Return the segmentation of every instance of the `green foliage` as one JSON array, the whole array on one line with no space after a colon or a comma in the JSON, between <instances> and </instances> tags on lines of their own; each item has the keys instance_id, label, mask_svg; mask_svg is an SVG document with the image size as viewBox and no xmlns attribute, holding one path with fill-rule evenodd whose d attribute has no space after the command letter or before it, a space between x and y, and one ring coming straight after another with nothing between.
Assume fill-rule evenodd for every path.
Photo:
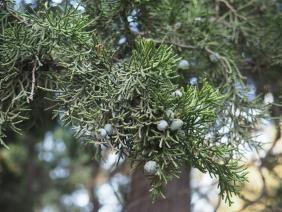
<instances>
[{"instance_id":1,"label":"green foliage","mask_svg":"<svg viewBox=\"0 0 282 212\"><path fill-rule=\"evenodd\" d=\"M225 97L225 105L218 113L218 121L222 126L227 124L233 129L223 135L227 137L229 144L238 150L238 146L246 144L254 147L258 146L249 135L255 124L258 118L264 116L267 107L264 107L260 99L251 99L245 94L250 91L246 84L247 79L242 73L246 62L254 55L249 55L247 51L257 51L256 43L251 42L261 42L266 44L265 40L252 35L258 30L263 31L255 23L254 18L257 18L259 12L255 13L249 12L250 8L257 10L264 6L257 2L251 3L248 1L232 1L232 4L227 1L176 1L165 0L154 2L146 8L146 14L150 17L149 22L140 18L144 23L144 31L149 32L146 36L153 37L156 42L161 42L171 44L178 53L192 64L189 70L185 71L186 77L196 76L200 78L207 78L212 85L218 88ZM217 55L216 61L211 61L210 56ZM271 3L265 3L271 12L272 8ZM275 61L267 61L273 64ZM272 23L272 21L267 21L267 23ZM265 46L264 49L269 48Z\"/></svg>"},{"instance_id":2,"label":"green foliage","mask_svg":"<svg viewBox=\"0 0 282 212\"><path fill-rule=\"evenodd\" d=\"M281 15L272 19L269 15L273 10L273 4L243 1L232 1L232 5L225 1L206 1L202 0L184 1L163 0L159 1L113 1L103 0L93 4L86 0L86 14L77 11L69 6L51 8L40 5L37 9L24 13L13 10L8 0L1 6L0 63L0 141L3 145L7 132L19 132L29 118L34 118L31 114L40 102L60 120L75 129L75 135L85 141L96 145L98 157L103 146L116 150L120 157L130 157L135 167L150 160L157 162L157 172L151 177L153 197L161 194L165 184L179 173L182 166L189 165L218 178L220 193L230 203L232 194L238 194L240 185L245 179L245 169L238 164L239 146L248 144L256 148L250 135L250 131L265 109L260 99L250 100L247 96L246 78L241 74L248 57L260 58L258 49L270 54L264 61L272 67L280 65L281 50L274 47L273 39L280 34L278 23ZM257 32L260 21L263 17L274 22L267 30L252 37L252 33ZM135 10L136 14L134 18L141 26L138 32L132 32L128 17ZM177 70L180 56L190 61L190 68L185 71ZM196 75L200 82L196 85L187 85L186 79ZM111 125L113 132L102 136L101 131L107 123ZM181 129L173 130L172 125L175 120L183 122ZM160 121L165 121L170 126L164 130L157 129ZM127 40L124 46L115 44L122 34ZM223 126L229 127L229 132L219 132ZM248 12L250 5L254 7L255 12ZM168 115L167 110L173 111L173 118ZM271 8L267 13L263 6ZM223 142L221 138L226 138L228 142ZM259 11L262 17L256 17ZM171 95L177 91L179 95Z\"/></svg>"},{"instance_id":3,"label":"green foliage","mask_svg":"<svg viewBox=\"0 0 282 212\"><path fill-rule=\"evenodd\" d=\"M1 11L1 17L3 30L0 36L1 49L0 76L1 91L0 92L1 102L0 106L1 130L0 138L3 138L5 129L11 129L16 132L20 131L17 127L18 124L27 119L27 111L29 111L28 103L36 95L35 86L49 89L53 89L57 88L57 80L58 72L64 76L64 67L60 67L56 59L62 57L66 63L76 57L80 58L95 46L92 41L92 33L84 30L91 22L87 21L88 17L80 14L72 10L66 10L63 14L59 10L43 14L34 14L27 15L11 11Z\"/></svg>"}]
</instances>

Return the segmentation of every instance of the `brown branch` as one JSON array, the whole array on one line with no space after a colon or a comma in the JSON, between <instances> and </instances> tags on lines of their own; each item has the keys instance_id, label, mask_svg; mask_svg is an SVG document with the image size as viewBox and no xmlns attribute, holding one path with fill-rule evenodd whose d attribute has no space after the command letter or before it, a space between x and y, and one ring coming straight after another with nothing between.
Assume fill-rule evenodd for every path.
<instances>
[{"instance_id":1,"label":"brown branch","mask_svg":"<svg viewBox=\"0 0 282 212\"><path fill-rule=\"evenodd\" d=\"M194 46L188 45L177 43L172 41L168 41L155 39L150 39L156 43L161 44L167 44L182 48L187 49L195 49L198 47Z\"/></svg>"},{"instance_id":2,"label":"brown branch","mask_svg":"<svg viewBox=\"0 0 282 212\"><path fill-rule=\"evenodd\" d=\"M236 9L231 5L230 4L230 3L225 0L218 0L218 2L221 2L225 4L233 13L237 13Z\"/></svg>"},{"instance_id":3,"label":"brown branch","mask_svg":"<svg viewBox=\"0 0 282 212\"><path fill-rule=\"evenodd\" d=\"M25 24L26 26L30 26L32 25L28 23L25 19L20 16L19 16L17 12L11 9L6 7L6 10L10 16L11 16L17 20L21 23Z\"/></svg>"},{"instance_id":4,"label":"brown branch","mask_svg":"<svg viewBox=\"0 0 282 212\"><path fill-rule=\"evenodd\" d=\"M260 173L263 184L263 185L260 195L254 200L250 200L245 197L246 196L241 195L241 198L246 202L242 208L239 210L242 211L248 207L259 202L259 201L263 199L264 196L268 194L267 190L266 181L261 169L261 166L259 169L259 173Z\"/></svg>"},{"instance_id":5,"label":"brown branch","mask_svg":"<svg viewBox=\"0 0 282 212\"><path fill-rule=\"evenodd\" d=\"M219 196L217 203L215 207L214 212L217 212L221 204L221 198Z\"/></svg>"},{"instance_id":6,"label":"brown branch","mask_svg":"<svg viewBox=\"0 0 282 212\"><path fill-rule=\"evenodd\" d=\"M32 77L32 82L30 95L27 97L27 101L29 104L32 100L33 101L35 86L36 80L35 76L35 72L37 68L36 63L36 61L33 62Z\"/></svg>"},{"instance_id":7,"label":"brown branch","mask_svg":"<svg viewBox=\"0 0 282 212\"><path fill-rule=\"evenodd\" d=\"M228 1L224 0L218 0L218 2L221 2L225 4L227 8L229 8L232 13L236 16L244 20L247 20L247 18L243 16L238 14L237 11Z\"/></svg>"}]
</instances>

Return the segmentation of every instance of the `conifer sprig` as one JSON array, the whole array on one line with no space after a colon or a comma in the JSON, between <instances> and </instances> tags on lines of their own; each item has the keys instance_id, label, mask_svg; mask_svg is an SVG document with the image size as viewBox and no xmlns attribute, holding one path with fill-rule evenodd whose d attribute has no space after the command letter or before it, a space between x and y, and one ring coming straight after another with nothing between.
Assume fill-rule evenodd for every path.
<instances>
[{"instance_id":1,"label":"conifer sprig","mask_svg":"<svg viewBox=\"0 0 282 212\"><path fill-rule=\"evenodd\" d=\"M129 1L125 0L115 1L101 0L94 6L87 1L86 13L79 12L68 5L49 8L45 6L23 12L15 11L10 0L5 0L0 9L1 30L0 38L0 141L3 145L6 134L10 132L20 133L27 119L32 119L37 104L43 104L63 123L75 129L75 135L81 139L96 145L98 156L103 146L116 150L120 157L129 157L134 166L143 165L151 180L151 191L154 197L162 194L165 184L180 173L182 167L188 165L219 179L220 195L230 203L232 194L238 194L240 185L245 181L246 172L234 155L240 154L239 146L247 144L257 148L250 135L250 130L265 111L260 98L250 99L247 94L248 90L246 79L242 73L247 61L254 60L262 67L270 67L270 70L280 70L281 60L281 44L276 42L281 33L280 27L281 14L273 18L270 14L278 12L275 4L270 2L253 2L236 0L231 3L223 0L217 1L194 0L190 1L175 1L171 0L153 1L143 0ZM197 78L197 82L188 84L186 79ZM135 21L139 28L134 31L131 25ZM125 39L124 44L117 44L122 35ZM266 30L267 23L271 23Z\"/></svg>"}]
</instances>

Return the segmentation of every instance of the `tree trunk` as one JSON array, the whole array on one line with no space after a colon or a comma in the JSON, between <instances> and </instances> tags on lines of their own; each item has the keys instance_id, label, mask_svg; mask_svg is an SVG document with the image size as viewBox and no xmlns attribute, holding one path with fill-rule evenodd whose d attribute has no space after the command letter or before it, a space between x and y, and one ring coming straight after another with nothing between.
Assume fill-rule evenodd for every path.
<instances>
[{"instance_id":1,"label":"tree trunk","mask_svg":"<svg viewBox=\"0 0 282 212\"><path fill-rule=\"evenodd\" d=\"M131 187L131 191L129 192L128 203L125 211L128 212L186 212L190 212L190 201L191 197L190 180L190 171L188 167L182 170L181 178L176 178L167 184L166 189L166 199L159 199L152 203L149 192L149 181L140 169L135 172L132 177Z\"/></svg>"},{"instance_id":2,"label":"tree trunk","mask_svg":"<svg viewBox=\"0 0 282 212\"><path fill-rule=\"evenodd\" d=\"M91 166L92 167L90 183L89 187L88 191L89 189L90 200L93 205L93 210L92 208L91 212L98 212L100 207L100 204L98 199L95 193L96 182L95 179L96 178L98 173L99 173L99 163L95 160L93 160Z\"/></svg>"},{"instance_id":3,"label":"tree trunk","mask_svg":"<svg viewBox=\"0 0 282 212\"><path fill-rule=\"evenodd\" d=\"M34 201L35 187L36 181L35 183L36 173L36 169L34 161L35 161L34 157L35 151L35 138L31 135L28 133L26 133L26 139L25 139L27 151L26 167L25 172L26 170L26 185L25 190L27 195L24 196L23 202L25 203L26 207L26 211L32 211L34 207L35 202Z\"/></svg>"}]
</instances>

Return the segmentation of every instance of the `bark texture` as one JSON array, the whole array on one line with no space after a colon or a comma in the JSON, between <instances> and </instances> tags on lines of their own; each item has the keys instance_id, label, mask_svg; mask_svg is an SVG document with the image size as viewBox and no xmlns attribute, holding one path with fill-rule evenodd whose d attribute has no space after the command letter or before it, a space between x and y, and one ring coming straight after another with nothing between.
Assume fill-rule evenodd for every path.
<instances>
[{"instance_id":1,"label":"bark texture","mask_svg":"<svg viewBox=\"0 0 282 212\"><path fill-rule=\"evenodd\" d=\"M166 190L166 199L160 199L152 203L149 192L149 182L140 169L135 172L132 177L131 189L129 193L127 206L124 212L190 212L190 200L191 196L190 181L190 172L188 168L183 168L182 174L181 174L180 178L176 178L167 185Z\"/></svg>"}]
</instances>

